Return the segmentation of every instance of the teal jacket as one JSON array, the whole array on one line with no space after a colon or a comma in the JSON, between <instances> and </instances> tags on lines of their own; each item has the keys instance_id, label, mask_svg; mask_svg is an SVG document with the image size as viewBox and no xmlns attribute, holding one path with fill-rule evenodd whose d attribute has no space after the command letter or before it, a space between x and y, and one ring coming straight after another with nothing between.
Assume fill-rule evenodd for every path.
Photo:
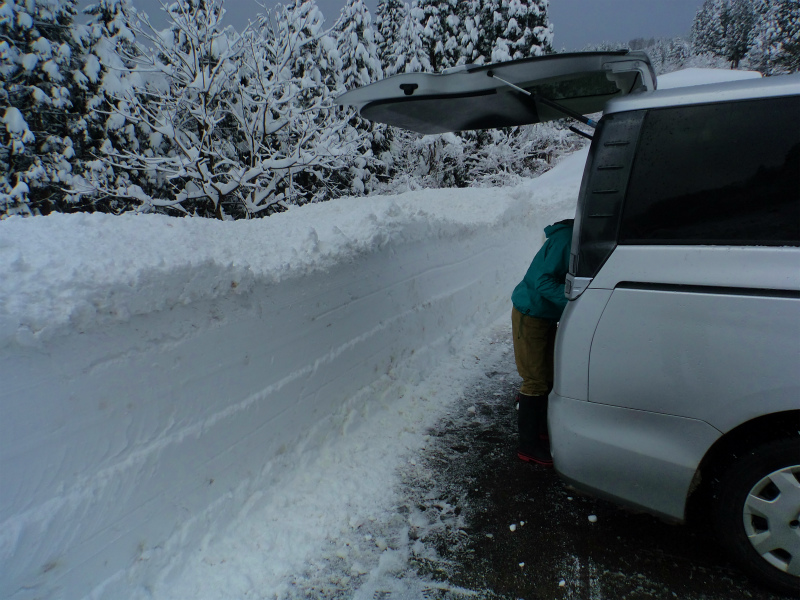
<instances>
[{"instance_id":1,"label":"teal jacket","mask_svg":"<svg viewBox=\"0 0 800 600\"><path fill-rule=\"evenodd\" d=\"M544 228L547 240L534 258L522 281L517 285L512 294L512 303L517 310L526 315L556 321L560 319L567 302L565 295L565 279L568 271L573 227L573 219L567 219Z\"/></svg>"}]
</instances>

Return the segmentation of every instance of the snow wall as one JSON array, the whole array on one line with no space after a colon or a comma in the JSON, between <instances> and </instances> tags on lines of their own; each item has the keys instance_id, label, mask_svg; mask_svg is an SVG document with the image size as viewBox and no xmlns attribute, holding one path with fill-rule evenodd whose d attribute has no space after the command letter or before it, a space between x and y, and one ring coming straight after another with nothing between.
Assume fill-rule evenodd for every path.
<instances>
[{"instance_id":1,"label":"snow wall","mask_svg":"<svg viewBox=\"0 0 800 600\"><path fill-rule=\"evenodd\" d=\"M397 378L421 379L474 332L510 310L509 297L543 238L540 226L575 201L577 181L564 187L551 171L556 193L528 187L410 192L399 196L349 199L294 210L264 220L228 223L150 216L65 215L8 220L0 225L0 506L0 597L9 599L78 598L124 598L167 569L179 570L182 559L212 530L223 528L256 496L263 500L290 464L286 452L311 451L356 426L371 404ZM586 160L584 151L569 160Z\"/></svg>"}]
</instances>

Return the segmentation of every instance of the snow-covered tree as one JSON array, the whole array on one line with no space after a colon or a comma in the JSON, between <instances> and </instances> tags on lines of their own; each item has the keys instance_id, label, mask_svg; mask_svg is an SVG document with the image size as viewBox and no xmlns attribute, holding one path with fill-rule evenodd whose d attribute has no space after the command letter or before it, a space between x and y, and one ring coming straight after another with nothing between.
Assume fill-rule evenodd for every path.
<instances>
[{"instance_id":1,"label":"snow-covered tree","mask_svg":"<svg viewBox=\"0 0 800 600\"><path fill-rule=\"evenodd\" d=\"M547 54L552 52L553 28L547 17L548 0L532 1L520 0L503 0L503 10L506 21L506 26L503 32L502 39L507 41L509 47L512 52L511 59L517 59Z\"/></svg>"},{"instance_id":2,"label":"snow-covered tree","mask_svg":"<svg viewBox=\"0 0 800 600\"><path fill-rule=\"evenodd\" d=\"M75 0L14 0L4 2L0 7L0 102L2 145L0 149L0 216L46 214L54 210L64 209L65 190L72 184L74 159L76 152L72 137L76 116L83 111L82 100L86 83L93 72L91 66L83 64L80 34L73 26L76 9ZM82 71L88 66L89 76Z\"/></svg>"},{"instance_id":3,"label":"snow-covered tree","mask_svg":"<svg viewBox=\"0 0 800 600\"><path fill-rule=\"evenodd\" d=\"M724 55L726 42L725 42L728 14L728 5L727 0L705 0L696 13L692 24L691 35L694 51L698 53L709 53L720 56Z\"/></svg>"},{"instance_id":4,"label":"snow-covered tree","mask_svg":"<svg viewBox=\"0 0 800 600\"><path fill-rule=\"evenodd\" d=\"M443 49L442 68L449 68L467 63L466 49L462 45L462 32L464 28L469 4L455 0L441 0L439 4L439 12L443 28Z\"/></svg>"},{"instance_id":5,"label":"snow-covered tree","mask_svg":"<svg viewBox=\"0 0 800 600\"><path fill-rule=\"evenodd\" d=\"M413 189L451 187L463 187L468 184L467 159L472 153L471 142L453 133L434 135L422 135L398 129L390 142L390 148L386 155L391 176L388 181L379 186L379 191L391 193L399 193Z\"/></svg>"},{"instance_id":6,"label":"snow-covered tree","mask_svg":"<svg viewBox=\"0 0 800 600\"><path fill-rule=\"evenodd\" d=\"M651 60L653 67L658 75L675 71L689 66L689 62L692 56L690 42L680 37L652 40L650 44L644 48Z\"/></svg>"},{"instance_id":7,"label":"snow-covered tree","mask_svg":"<svg viewBox=\"0 0 800 600\"><path fill-rule=\"evenodd\" d=\"M461 14L461 26L458 32L459 42L462 55L466 64L483 64L488 62L488 56L481 53L485 50L483 42L485 34L483 27L482 19L481 0L462 0L458 3Z\"/></svg>"},{"instance_id":8,"label":"snow-covered tree","mask_svg":"<svg viewBox=\"0 0 800 600\"><path fill-rule=\"evenodd\" d=\"M424 0L412 5L416 10L415 17L419 20L422 27L422 36L428 59L434 71L439 71L467 63L484 62L479 47L482 41L480 0Z\"/></svg>"},{"instance_id":9,"label":"snow-covered tree","mask_svg":"<svg viewBox=\"0 0 800 600\"><path fill-rule=\"evenodd\" d=\"M484 0L481 9L481 19L484 29L483 43L480 53L490 58L490 62L499 62L552 53L553 27L546 15L550 0Z\"/></svg>"},{"instance_id":10,"label":"snow-covered tree","mask_svg":"<svg viewBox=\"0 0 800 600\"><path fill-rule=\"evenodd\" d=\"M401 31L410 8L408 4L401 0L381 0L377 6L375 24L375 34L378 58L385 73L387 69L397 64L397 52L400 46Z\"/></svg>"},{"instance_id":11,"label":"snow-covered tree","mask_svg":"<svg viewBox=\"0 0 800 600\"><path fill-rule=\"evenodd\" d=\"M142 86L118 95L115 115L149 133L146 145L109 153L111 164L136 176L145 173L163 183L162 195L150 195L138 184L106 191L119 196L140 199L143 210L168 210L220 219L264 215L316 198L320 190L304 188L302 183L320 177L314 169L339 166L350 149L342 138L348 124L323 119L330 96L327 77L338 66L329 64L337 55L334 41L321 30L323 18L312 1L281 8L274 19L264 18L258 33L248 30L241 34L223 25L224 10L217 0L180 0L168 7L171 29L161 32L147 26L137 30L137 39L147 40L148 46L139 45L133 73L141 78Z\"/></svg>"},{"instance_id":12,"label":"snow-covered tree","mask_svg":"<svg viewBox=\"0 0 800 600\"><path fill-rule=\"evenodd\" d=\"M731 68L737 69L741 60L746 56L752 44L752 35L756 20L756 15L752 0L731 0L728 11L725 51L725 56L731 63Z\"/></svg>"},{"instance_id":13,"label":"snow-covered tree","mask_svg":"<svg viewBox=\"0 0 800 600\"><path fill-rule=\"evenodd\" d=\"M414 16L419 19L422 29L422 42L426 52L428 61L433 71L440 71L450 65L446 64L444 52L445 38L445 26L444 19L446 14L440 14L440 9L443 2L436 0L417 0L412 6Z\"/></svg>"},{"instance_id":14,"label":"snow-covered tree","mask_svg":"<svg viewBox=\"0 0 800 600\"><path fill-rule=\"evenodd\" d=\"M379 59L375 32L372 26L371 16L363 0L348 0L335 27L334 31L337 41L337 49L343 66L337 71L337 92L342 92L369 84L383 77L383 69ZM387 126L364 120L350 109L340 109L340 113L350 113L349 124L355 129L362 133L364 142L359 156L355 157L347 170L341 170L333 176L349 187L352 192L360 195L373 187L373 174L381 169L374 157L385 148Z\"/></svg>"},{"instance_id":15,"label":"snow-covered tree","mask_svg":"<svg viewBox=\"0 0 800 600\"><path fill-rule=\"evenodd\" d=\"M422 21L423 13L415 0L405 13L397 44L393 54L394 63L385 64L385 74L389 76L398 73L429 72L433 70L429 57L423 42L423 28Z\"/></svg>"},{"instance_id":16,"label":"snow-covered tree","mask_svg":"<svg viewBox=\"0 0 800 600\"><path fill-rule=\"evenodd\" d=\"M143 132L115 114L115 96L119 96L124 89L130 90L133 82L130 76L131 60L136 54L135 36L132 27L135 12L128 0L100 0L95 4L90 5L83 11L90 17L83 36L86 51L83 72L87 78L86 111L79 122L85 140L79 172L73 184L73 191L90 200L94 209L106 211L120 212L130 207L131 203L122 198L100 194L99 190L131 186L129 174L116 168L101 158L112 152L135 147L146 141Z\"/></svg>"},{"instance_id":17,"label":"snow-covered tree","mask_svg":"<svg viewBox=\"0 0 800 600\"><path fill-rule=\"evenodd\" d=\"M699 54L706 53L725 58L735 70L740 62L747 54L753 42L753 31L756 21L756 12L752 0L706 0L698 10L694 19L691 32L694 51Z\"/></svg>"},{"instance_id":18,"label":"snow-covered tree","mask_svg":"<svg viewBox=\"0 0 800 600\"><path fill-rule=\"evenodd\" d=\"M748 57L752 64L767 74L790 73L800 71L800 4L795 0L758 0L754 6L757 17L752 36L752 44Z\"/></svg>"},{"instance_id":19,"label":"snow-covered tree","mask_svg":"<svg viewBox=\"0 0 800 600\"><path fill-rule=\"evenodd\" d=\"M298 113L294 125L299 133L307 131L314 136L304 143L308 149L307 160L314 160L306 166L298 165L286 173L290 176L286 181L286 203L301 204L335 197L355 191L360 192L358 181L369 178L363 155L371 143L370 129L372 125L355 118L352 111L332 108L332 98L345 90L343 75L346 71L354 77L361 76L358 60L369 57L363 65L369 77L379 77L381 73L377 60L370 16L362 2L353 3L354 12L358 13L360 24L349 31L348 40L355 34L357 49L359 34L365 53L358 51L358 56L352 56L347 47L341 49L349 54L344 57L338 45L343 41L337 33L337 28L325 29L323 15L313 0L296 0L292 6L280 9L274 15L268 38L270 47L274 49L266 57L267 62L277 65L287 64L283 71L291 73L301 86L298 101L304 112ZM362 85L352 80L350 85ZM339 26L347 26L340 19Z\"/></svg>"},{"instance_id":20,"label":"snow-covered tree","mask_svg":"<svg viewBox=\"0 0 800 600\"><path fill-rule=\"evenodd\" d=\"M480 7L480 21L482 25L482 35L479 44L479 54L485 56L487 62L494 62L492 56L494 48L498 40L503 39L503 34L506 27L506 21L502 9L502 0L482 0Z\"/></svg>"},{"instance_id":21,"label":"snow-covered tree","mask_svg":"<svg viewBox=\"0 0 800 600\"><path fill-rule=\"evenodd\" d=\"M467 157L468 179L470 185L484 187L518 184L523 177L534 177L553 167L556 157L581 148L587 143L585 139L576 135L568 129L571 122L566 119L553 122L494 130L484 132L487 139Z\"/></svg>"},{"instance_id":22,"label":"snow-covered tree","mask_svg":"<svg viewBox=\"0 0 800 600\"><path fill-rule=\"evenodd\" d=\"M348 0L343 8L335 29L338 53L341 60L341 68L337 73L342 92L348 90L367 85L382 78L383 71L378 54L378 47L370 13L363 0Z\"/></svg>"}]
</instances>

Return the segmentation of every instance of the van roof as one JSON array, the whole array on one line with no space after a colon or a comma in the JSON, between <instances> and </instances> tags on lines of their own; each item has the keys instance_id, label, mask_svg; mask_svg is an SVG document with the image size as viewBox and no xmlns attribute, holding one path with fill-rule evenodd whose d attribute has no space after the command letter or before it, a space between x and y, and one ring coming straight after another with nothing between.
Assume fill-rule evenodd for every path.
<instances>
[{"instance_id":1,"label":"van roof","mask_svg":"<svg viewBox=\"0 0 800 600\"><path fill-rule=\"evenodd\" d=\"M654 108L723 102L794 95L800 95L800 73L761 78L675 88L670 89L638 92L610 100L606 105L604 114Z\"/></svg>"}]
</instances>

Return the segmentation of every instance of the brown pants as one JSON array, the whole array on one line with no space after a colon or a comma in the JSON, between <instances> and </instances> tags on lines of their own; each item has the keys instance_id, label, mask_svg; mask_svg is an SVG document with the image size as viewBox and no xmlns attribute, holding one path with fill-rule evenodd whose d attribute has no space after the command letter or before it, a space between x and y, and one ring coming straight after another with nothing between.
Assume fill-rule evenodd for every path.
<instances>
[{"instance_id":1,"label":"brown pants","mask_svg":"<svg viewBox=\"0 0 800 600\"><path fill-rule=\"evenodd\" d=\"M517 308L512 308L512 324L513 344L517 369L523 380L519 393L532 396L547 396L552 389L554 377L554 351L557 323L552 321L522 314Z\"/></svg>"}]
</instances>

